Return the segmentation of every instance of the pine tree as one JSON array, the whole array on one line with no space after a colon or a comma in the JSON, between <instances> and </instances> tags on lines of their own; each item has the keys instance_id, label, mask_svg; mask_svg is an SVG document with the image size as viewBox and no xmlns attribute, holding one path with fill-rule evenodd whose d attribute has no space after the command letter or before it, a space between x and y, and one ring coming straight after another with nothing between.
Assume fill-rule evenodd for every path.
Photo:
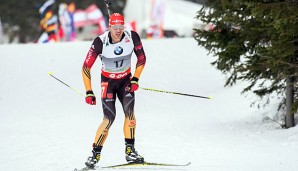
<instances>
[{"instance_id":1,"label":"pine tree","mask_svg":"<svg viewBox=\"0 0 298 171\"><path fill-rule=\"evenodd\" d=\"M196 34L195 37L199 45L204 47L217 58L212 64L219 70L228 75L225 86L232 86L239 81L247 81L251 84L244 88L243 92L251 91L263 99L267 103L274 94L279 96L286 97L281 100L280 104L280 108L286 107L287 113L285 116L285 127L290 127L294 126L294 114L297 110L298 106L298 97L294 95L297 87L298 67L298 2L294 0L270 0L256 1L234 0L210 0L206 2L208 8L204 7L197 14L197 19L214 25L214 29L208 31L195 29Z\"/></svg>"}]
</instances>

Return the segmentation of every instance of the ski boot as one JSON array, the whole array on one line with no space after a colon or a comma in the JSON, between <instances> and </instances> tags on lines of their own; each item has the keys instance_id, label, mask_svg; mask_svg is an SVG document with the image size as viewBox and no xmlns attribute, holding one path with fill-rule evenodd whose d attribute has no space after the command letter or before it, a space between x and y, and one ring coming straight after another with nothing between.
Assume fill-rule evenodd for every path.
<instances>
[{"instance_id":1,"label":"ski boot","mask_svg":"<svg viewBox=\"0 0 298 171\"><path fill-rule=\"evenodd\" d=\"M85 163L86 166L90 169L94 169L96 165L100 159L100 155L101 153L100 151L96 151L95 147L92 151L92 156L88 157L86 162Z\"/></svg>"},{"instance_id":2,"label":"ski boot","mask_svg":"<svg viewBox=\"0 0 298 171\"><path fill-rule=\"evenodd\" d=\"M126 161L130 163L144 163L144 158L136 152L133 144L126 144L126 150L125 148L126 157Z\"/></svg>"}]
</instances>

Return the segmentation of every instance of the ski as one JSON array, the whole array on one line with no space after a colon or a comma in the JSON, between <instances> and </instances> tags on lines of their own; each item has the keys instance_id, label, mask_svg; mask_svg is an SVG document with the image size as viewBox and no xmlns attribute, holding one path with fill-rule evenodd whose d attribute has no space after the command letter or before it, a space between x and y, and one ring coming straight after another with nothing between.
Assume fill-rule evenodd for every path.
<instances>
[{"instance_id":1,"label":"ski","mask_svg":"<svg viewBox=\"0 0 298 171\"><path fill-rule=\"evenodd\" d=\"M75 168L74 171L88 171L97 170L97 168L100 168L98 166L92 169L86 166L87 167L85 167L81 169L79 169Z\"/></svg>"},{"instance_id":2,"label":"ski","mask_svg":"<svg viewBox=\"0 0 298 171\"><path fill-rule=\"evenodd\" d=\"M188 164L174 164L164 163L160 163L148 162L140 163L130 162L132 163L127 163L123 164L113 165L102 167L100 168L113 168L128 167L143 166L188 166L192 163L190 162L186 163Z\"/></svg>"},{"instance_id":3,"label":"ski","mask_svg":"<svg viewBox=\"0 0 298 171\"><path fill-rule=\"evenodd\" d=\"M75 168L74 171L86 171L97 170L101 168L103 169L114 168L130 167L147 166L163 166L167 167L165 166L179 167L188 166L192 163L190 162L189 162L185 164L177 164L161 163L147 162L141 163L129 162L131 163L127 163L114 165L99 167L98 166L92 169L88 168L89 167L85 167L81 169L79 169Z\"/></svg>"},{"instance_id":4,"label":"ski","mask_svg":"<svg viewBox=\"0 0 298 171\"><path fill-rule=\"evenodd\" d=\"M86 167L85 167L81 169L79 169L75 168L74 171L85 171L90 170Z\"/></svg>"}]
</instances>

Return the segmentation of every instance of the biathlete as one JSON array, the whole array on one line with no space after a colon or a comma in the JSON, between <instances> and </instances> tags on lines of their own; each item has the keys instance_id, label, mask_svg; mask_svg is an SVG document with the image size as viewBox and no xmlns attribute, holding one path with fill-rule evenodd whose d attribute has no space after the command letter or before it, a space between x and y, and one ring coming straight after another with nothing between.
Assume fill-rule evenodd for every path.
<instances>
[{"instance_id":1,"label":"biathlete","mask_svg":"<svg viewBox=\"0 0 298 171\"><path fill-rule=\"evenodd\" d=\"M104 113L103 119L97 130L93 145L92 154L85 163L86 166L90 168L94 168L100 159L101 151L108 134L110 128L116 116L115 104L117 96L122 106L125 116L124 128L125 146L126 144L125 153L125 157L128 162L136 162L140 163L144 162L144 158L138 154L134 147L135 141L136 120L134 111L135 97L135 91L138 90L138 82L146 62L146 58L140 37L135 31L129 31L124 29L124 18L120 13L115 13L110 16L109 23L109 30L98 37L94 39L91 47L88 52L82 67L82 76L86 91L86 95L85 100L87 104L96 105L96 98L92 90L91 81L91 69L98 56L100 57L102 63L101 74L101 96L103 115ZM131 57L133 52L137 55L137 61L135 71L133 76L131 72Z\"/></svg>"}]
</instances>

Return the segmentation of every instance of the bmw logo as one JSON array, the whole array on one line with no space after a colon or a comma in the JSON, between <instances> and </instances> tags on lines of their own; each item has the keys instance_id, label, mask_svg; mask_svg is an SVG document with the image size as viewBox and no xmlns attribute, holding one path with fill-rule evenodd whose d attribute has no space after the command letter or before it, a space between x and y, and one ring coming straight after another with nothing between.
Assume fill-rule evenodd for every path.
<instances>
[{"instance_id":1,"label":"bmw logo","mask_svg":"<svg viewBox=\"0 0 298 171\"><path fill-rule=\"evenodd\" d=\"M123 52L123 48L119 46L117 46L114 51L115 54L118 55L122 54Z\"/></svg>"}]
</instances>

